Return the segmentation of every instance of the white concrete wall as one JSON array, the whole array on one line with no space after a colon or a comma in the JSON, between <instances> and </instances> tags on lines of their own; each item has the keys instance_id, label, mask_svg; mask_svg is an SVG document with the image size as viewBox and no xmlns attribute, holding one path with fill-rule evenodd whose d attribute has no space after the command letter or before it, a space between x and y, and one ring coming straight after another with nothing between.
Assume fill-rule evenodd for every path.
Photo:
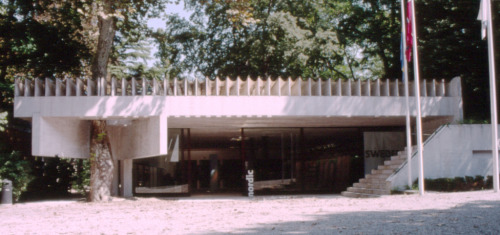
<instances>
[{"instance_id":1,"label":"white concrete wall","mask_svg":"<svg viewBox=\"0 0 500 235\"><path fill-rule=\"evenodd\" d=\"M118 125L116 126L112 126L108 125L108 129L113 157L120 160L133 158L135 159L168 154L167 153L167 118L163 116L157 116L153 117L131 120L129 125L123 126Z\"/></svg>"},{"instance_id":2,"label":"white concrete wall","mask_svg":"<svg viewBox=\"0 0 500 235\"><path fill-rule=\"evenodd\" d=\"M32 156L54 157L57 156L65 158L88 158L90 147L90 121L73 118L43 117L35 114L32 120ZM130 120L130 124L126 126L108 126L108 130L110 139L112 153L115 160L120 160L134 158L142 158L167 154L167 118L158 116L140 119Z\"/></svg>"},{"instance_id":3,"label":"white concrete wall","mask_svg":"<svg viewBox=\"0 0 500 235\"><path fill-rule=\"evenodd\" d=\"M365 175L370 174L373 169L377 169L378 165L384 164L384 161L389 160L393 156L392 153L396 153L402 149L406 146L406 136L404 132L363 132L364 146L364 165Z\"/></svg>"},{"instance_id":4,"label":"white concrete wall","mask_svg":"<svg viewBox=\"0 0 500 235\"><path fill-rule=\"evenodd\" d=\"M89 158L90 125L88 121L74 118L63 118L43 117L35 113L32 120L32 156L54 157L57 156L64 158Z\"/></svg>"},{"instance_id":5,"label":"white concrete wall","mask_svg":"<svg viewBox=\"0 0 500 235\"><path fill-rule=\"evenodd\" d=\"M118 160L113 160L114 167L113 172L113 177L110 191L112 196L119 196L120 194L120 186L121 182L119 182L120 177L120 170L119 165L120 164ZM120 166L120 167L124 167L122 166Z\"/></svg>"},{"instance_id":6,"label":"white concrete wall","mask_svg":"<svg viewBox=\"0 0 500 235\"><path fill-rule=\"evenodd\" d=\"M491 156L491 125L486 125L476 124L474 125L447 125L442 127L432 136L428 140L424 146L424 177L433 179L438 178L449 178L480 175L484 176L493 175L492 168L493 164L493 160ZM391 176L388 180L392 182L392 186L402 188L407 185L408 179L408 164L405 164L399 171ZM418 175L418 158L415 154L412 160L412 177L413 181L417 179Z\"/></svg>"},{"instance_id":7,"label":"white concrete wall","mask_svg":"<svg viewBox=\"0 0 500 235\"><path fill-rule=\"evenodd\" d=\"M90 97L15 97L15 117L22 118L31 118L36 113L43 117L70 117L84 119L103 119L136 118L168 115L169 116L211 117L230 116L245 116L249 117L262 116L328 116L347 117L362 116L389 117L393 116L398 117L405 116L406 110L405 97L336 96L329 97L321 96L209 96L177 96L173 97L167 96L105 96L101 97L94 96ZM422 97L422 116L453 116L456 121L462 117L461 97ZM414 102L410 102L410 109L414 111Z\"/></svg>"},{"instance_id":8,"label":"white concrete wall","mask_svg":"<svg viewBox=\"0 0 500 235\"><path fill-rule=\"evenodd\" d=\"M122 187L120 192L123 197L132 197L133 195L133 172L132 174L133 168L133 160L131 159L128 159L121 161L121 167L120 171L122 181L121 183Z\"/></svg>"},{"instance_id":9,"label":"white concrete wall","mask_svg":"<svg viewBox=\"0 0 500 235\"><path fill-rule=\"evenodd\" d=\"M404 92L398 91L403 87L397 80L342 81L318 81L287 78L283 80L259 79L255 81L250 79L203 81L180 81L176 79L172 81L162 81L132 80L130 85L125 79L120 82L113 80L109 85L103 80L96 82L88 80L85 87L83 80L67 78L64 82L58 78L55 83L50 79L45 79L45 87L39 79L31 80L15 80L15 90L14 113L17 118L31 118L35 112L41 116L60 117L72 117L94 119L133 118L168 115L173 116L341 116L345 117L358 116L405 116L405 105ZM453 116L455 120L462 120L462 107L460 78L456 77L449 82L432 80L422 94L422 116ZM409 104L414 107L414 101ZM117 90L119 86L122 94Z\"/></svg>"}]
</instances>

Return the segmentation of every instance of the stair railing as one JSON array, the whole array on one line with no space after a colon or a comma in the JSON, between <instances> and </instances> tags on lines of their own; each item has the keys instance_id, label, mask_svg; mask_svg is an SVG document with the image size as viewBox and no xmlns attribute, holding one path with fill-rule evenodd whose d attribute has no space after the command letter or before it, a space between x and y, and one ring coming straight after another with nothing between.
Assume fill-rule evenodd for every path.
<instances>
[{"instance_id":1,"label":"stair railing","mask_svg":"<svg viewBox=\"0 0 500 235\"><path fill-rule=\"evenodd\" d=\"M446 127L450 124L446 124L442 125L437 129L436 130L431 136L429 136L425 142L424 140L423 147L433 139L437 134L441 132L444 127ZM398 173L399 171L407 165L408 161L407 159L399 168L395 169L391 176ZM416 156L418 152L416 151L412 151L411 158L412 159Z\"/></svg>"}]
</instances>

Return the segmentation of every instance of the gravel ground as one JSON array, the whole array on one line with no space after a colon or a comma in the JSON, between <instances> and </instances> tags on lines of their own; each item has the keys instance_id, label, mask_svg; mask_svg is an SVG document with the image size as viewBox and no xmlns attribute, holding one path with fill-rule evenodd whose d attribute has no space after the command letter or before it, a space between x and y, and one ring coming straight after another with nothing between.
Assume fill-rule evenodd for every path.
<instances>
[{"instance_id":1,"label":"gravel ground","mask_svg":"<svg viewBox=\"0 0 500 235\"><path fill-rule=\"evenodd\" d=\"M500 234L500 194L487 189L486 191L455 193L442 193L428 192L425 196L413 195L399 195L370 199L359 199L347 198L336 195L320 196L274 196L256 197L252 200L236 196L214 196L179 198L136 198L126 199L116 198L110 203L89 203L78 201L50 201L21 203L10 206L0 205L0 234L226 234L230 233L239 234Z\"/></svg>"}]
</instances>

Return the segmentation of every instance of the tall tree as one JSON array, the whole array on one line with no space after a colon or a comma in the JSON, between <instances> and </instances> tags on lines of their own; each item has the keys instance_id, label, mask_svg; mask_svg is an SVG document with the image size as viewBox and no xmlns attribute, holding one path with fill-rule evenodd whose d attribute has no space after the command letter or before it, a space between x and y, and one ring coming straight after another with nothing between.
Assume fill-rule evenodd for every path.
<instances>
[{"instance_id":1,"label":"tall tree","mask_svg":"<svg viewBox=\"0 0 500 235\"><path fill-rule=\"evenodd\" d=\"M108 79L107 72L114 40L117 39L114 34L118 31L121 36L131 38L135 36L141 38L140 29L147 30L146 22L148 17L154 17L159 15L170 1L166 0L130 1L122 1L102 0L95 3L94 7L97 13L98 27L98 36L96 48L93 54L93 58L91 67L92 75L92 79ZM105 201L110 200L110 190L113 173L113 159L108 138L106 120L93 120L91 126L91 162L90 201Z\"/></svg>"},{"instance_id":2,"label":"tall tree","mask_svg":"<svg viewBox=\"0 0 500 235\"><path fill-rule=\"evenodd\" d=\"M3 16L0 20L1 35L0 42L0 82L2 86L2 97L3 101L12 99L12 84L14 76L20 76L24 78L35 77L51 77L65 75L79 76L84 73L90 74L91 79L110 79L107 73L109 61L116 61L120 58L112 53L114 41L124 41L135 42L149 31L146 24L149 17L158 17L171 0L123 1L115 1L107 0L89 1L81 0L77 1L59 0L44 1L38 0L9 0L0 2L0 12ZM92 121L92 142L91 146L92 172L90 200L109 200L109 188L112 176L112 156L109 150L109 143L106 133L106 121Z\"/></svg>"},{"instance_id":3,"label":"tall tree","mask_svg":"<svg viewBox=\"0 0 500 235\"><path fill-rule=\"evenodd\" d=\"M90 145L91 173L89 201L109 201L111 195L110 190L111 188L114 164L106 128L106 120L93 120L91 123L91 141ZM116 30L116 23L115 18L119 12L115 11L112 0L104 0L97 5L98 33L97 47L94 53L91 67L92 79L95 80L106 79L107 75L107 68L110 55Z\"/></svg>"}]
</instances>

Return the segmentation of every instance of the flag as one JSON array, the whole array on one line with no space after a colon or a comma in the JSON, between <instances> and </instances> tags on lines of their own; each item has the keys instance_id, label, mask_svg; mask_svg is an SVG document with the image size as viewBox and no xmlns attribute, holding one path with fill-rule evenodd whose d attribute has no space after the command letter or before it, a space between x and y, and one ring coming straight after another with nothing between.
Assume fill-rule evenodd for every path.
<instances>
[{"instance_id":1,"label":"flag","mask_svg":"<svg viewBox=\"0 0 500 235\"><path fill-rule=\"evenodd\" d=\"M406 58L409 63L411 61L412 51L413 42L412 23L411 21L412 17L412 7L411 0L407 2L407 6L406 23Z\"/></svg>"},{"instance_id":2,"label":"flag","mask_svg":"<svg viewBox=\"0 0 500 235\"><path fill-rule=\"evenodd\" d=\"M485 40L487 35L488 17L487 2L486 4L485 0L481 0L480 5L480 7L477 19L481 21L481 36L483 40Z\"/></svg>"}]
</instances>

